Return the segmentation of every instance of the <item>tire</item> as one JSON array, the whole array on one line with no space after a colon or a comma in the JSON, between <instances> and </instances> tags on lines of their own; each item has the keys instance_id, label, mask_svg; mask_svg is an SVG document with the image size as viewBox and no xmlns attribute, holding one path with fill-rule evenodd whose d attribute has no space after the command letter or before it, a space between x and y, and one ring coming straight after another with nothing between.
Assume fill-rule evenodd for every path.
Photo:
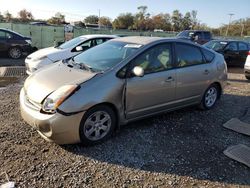
<instances>
[{"instance_id":1,"label":"tire","mask_svg":"<svg viewBox=\"0 0 250 188\"><path fill-rule=\"evenodd\" d=\"M13 59L17 59L21 58L22 54L22 50L18 47L13 47L9 49L8 53L9 57Z\"/></svg>"},{"instance_id":2,"label":"tire","mask_svg":"<svg viewBox=\"0 0 250 188\"><path fill-rule=\"evenodd\" d=\"M199 106L200 109L204 110L208 110L214 107L219 97L220 93L219 87L215 84L211 84L213 85L210 85L207 89L204 94L201 102Z\"/></svg>"},{"instance_id":3,"label":"tire","mask_svg":"<svg viewBox=\"0 0 250 188\"><path fill-rule=\"evenodd\" d=\"M101 105L92 108L85 113L81 121L79 131L80 137L82 144L87 145L93 145L99 143L100 143L106 140L111 136L114 131L116 124L117 121L115 113L111 108L105 105Z\"/></svg>"},{"instance_id":4,"label":"tire","mask_svg":"<svg viewBox=\"0 0 250 188\"><path fill-rule=\"evenodd\" d=\"M250 76L246 76L245 74L245 78L249 80L250 80Z\"/></svg>"}]
</instances>

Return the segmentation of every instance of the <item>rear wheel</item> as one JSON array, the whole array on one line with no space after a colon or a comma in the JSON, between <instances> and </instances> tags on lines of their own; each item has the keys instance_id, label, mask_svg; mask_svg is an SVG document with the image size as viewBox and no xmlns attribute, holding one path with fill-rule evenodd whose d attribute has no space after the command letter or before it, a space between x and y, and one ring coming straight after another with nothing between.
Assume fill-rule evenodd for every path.
<instances>
[{"instance_id":1,"label":"rear wheel","mask_svg":"<svg viewBox=\"0 0 250 188\"><path fill-rule=\"evenodd\" d=\"M114 111L109 107L104 105L100 105L93 108L86 112L83 118L82 119L80 126L79 135L80 133L81 142L86 145L91 145L102 142L103 141L110 137L114 130L116 123L116 117Z\"/></svg>"},{"instance_id":2,"label":"rear wheel","mask_svg":"<svg viewBox=\"0 0 250 188\"><path fill-rule=\"evenodd\" d=\"M217 99L218 100L220 94L219 87L215 84L213 84L208 87L208 88L205 92L202 100L199 107L200 107L201 109L208 110L214 107L216 103Z\"/></svg>"},{"instance_id":3,"label":"rear wheel","mask_svg":"<svg viewBox=\"0 0 250 188\"><path fill-rule=\"evenodd\" d=\"M18 47L13 47L9 49L8 53L9 57L14 59L18 59L22 56L22 52L20 48Z\"/></svg>"},{"instance_id":4,"label":"rear wheel","mask_svg":"<svg viewBox=\"0 0 250 188\"><path fill-rule=\"evenodd\" d=\"M250 76L246 76L245 75L246 79L250 80Z\"/></svg>"}]
</instances>

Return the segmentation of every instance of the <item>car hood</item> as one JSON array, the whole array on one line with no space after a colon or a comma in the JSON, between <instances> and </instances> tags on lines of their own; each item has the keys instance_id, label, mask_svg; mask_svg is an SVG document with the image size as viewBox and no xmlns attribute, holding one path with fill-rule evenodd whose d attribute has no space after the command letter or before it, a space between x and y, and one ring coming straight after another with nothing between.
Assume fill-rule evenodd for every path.
<instances>
[{"instance_id":1,"label":"car hood","mask_svg":"<svg viewBox=\"0 0 250 188\"><path fill-rule=\"evenodd\" d=\"M64 85L71 84L79 84L84 82L90 79L96 75L96 73L94 73L74 68L70 68L65 64L61 62L60 62L48 66L43 69L39 70L38 71L27 78L24 84L24 89L26 94L29 99L37 103L42 103L45 97L46 97L51 93L60 87Z\"/></svg>"},{"instance_id":2,"label":"car hood","mask_svg":"<svg viewBox=\"0 0 250 188\"><path fill-rule=\"evenodd\" d=\"M49 47L47 48L41 49L35 52L28 56L28 58L33 59L39 58L45 56L46 56L50 59L54 61L59 60L61 60L60 56L66 54L64 53L68 51L68 49L61 49L53 47Z\"/></svg>"}]
</instances>

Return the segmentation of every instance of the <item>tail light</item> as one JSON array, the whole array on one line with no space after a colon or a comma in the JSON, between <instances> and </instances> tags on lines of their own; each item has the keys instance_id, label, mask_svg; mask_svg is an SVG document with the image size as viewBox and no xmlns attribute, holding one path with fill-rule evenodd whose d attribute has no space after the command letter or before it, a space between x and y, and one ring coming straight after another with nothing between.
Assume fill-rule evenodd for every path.
<instances>
[{"instance_id":1,"label":"tail light","mask_svg":"<svg viewBox=\"0 0 250 188\"><path fill-rule=\"evenodd\" d=\"M249 50L248 55L250 55L250 51Z\"/></svg>"}]
</instances>

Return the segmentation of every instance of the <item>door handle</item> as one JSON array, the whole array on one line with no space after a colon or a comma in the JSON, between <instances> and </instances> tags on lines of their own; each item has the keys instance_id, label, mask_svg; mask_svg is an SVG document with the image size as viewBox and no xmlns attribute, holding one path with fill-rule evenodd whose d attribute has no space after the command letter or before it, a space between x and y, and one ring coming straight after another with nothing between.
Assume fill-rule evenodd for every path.
<instances>
[{"instance_id":1,"label":"door handle","mask_svg":"<svg viewBox=\"0 0 250 188\"><path fill-rule=\"evenodd\" d=\"M169 76L165 81L165 82L169 82L174 81L174 78L171 76Z\"/></svg>"},{"instance_id":2,"label":"door handle","mask_svg":"<svg viewBox=\"0 0 250 188\"><path fill-rule=\"evenodd\" d=\"M209 70L204 70L204 72L202 72L206 75L209 74Z\"/></svg>"}]
</instances>

